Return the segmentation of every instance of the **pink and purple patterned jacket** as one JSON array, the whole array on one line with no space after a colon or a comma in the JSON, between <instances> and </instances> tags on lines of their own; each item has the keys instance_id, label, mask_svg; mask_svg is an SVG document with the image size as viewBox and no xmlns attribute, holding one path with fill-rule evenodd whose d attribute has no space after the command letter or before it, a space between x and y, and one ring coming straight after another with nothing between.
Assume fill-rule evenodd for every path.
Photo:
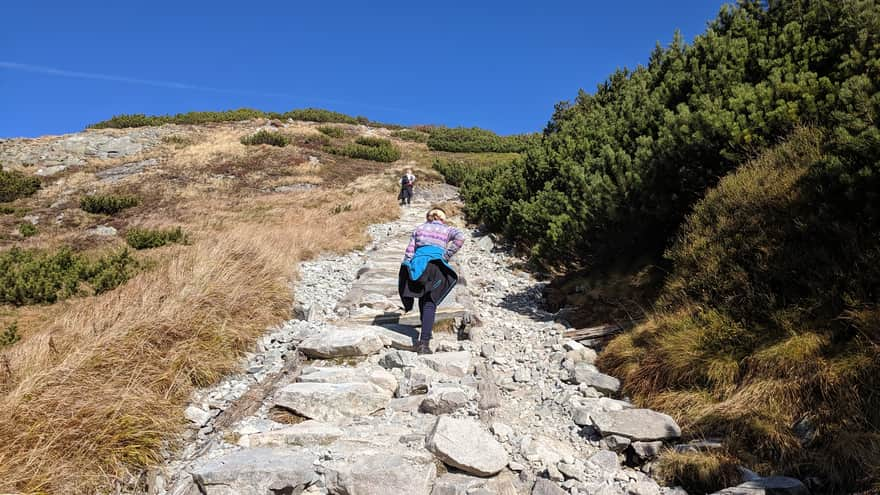
<instances>
[{"instance_id":1,"label":"pink and purple patterned jacket","mask_svg":"<svg viewBox=\"0 0 880 495\"><path fill-rule=\"evenodd\" d=\"M434 246L445 249L444 259L449 260L462 246L465 239L464 234L459 230L453 227L445 225L442 221L433 221L424 223L416 228L413 233L410 242L405 251L405 260L411 260L419 247L428 246Z\"/></svg>"}]
</instances>

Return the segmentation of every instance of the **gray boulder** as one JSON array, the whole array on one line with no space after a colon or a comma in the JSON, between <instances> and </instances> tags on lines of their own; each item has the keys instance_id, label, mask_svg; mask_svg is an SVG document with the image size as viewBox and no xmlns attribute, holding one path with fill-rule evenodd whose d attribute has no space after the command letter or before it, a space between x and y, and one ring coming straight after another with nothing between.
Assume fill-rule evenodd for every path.
<instances>
[{"instance_id":1,"label":"gray boulder","mask_svg":"<svg viewBox=\"0 0 880 495\"><path fill-rule=\"evenodd\" d=\"M590 415L594 426L603 436L612 435L619 435L630 438L635 441L643 441L666 440L680 437L681 433L680 427L670 416L648 409L624 409L619 411L613 411L595 412Z\"/></svg>"},{"instance_id":2,"label":"gray boulder","mask_svg":"<svg viewBox=\"0 0 880 495\"><path fill-rule=\"evenodd\" d=\"M297 348L306 355L313 358L330 358L364 356L376 353L383 347L383 343L379 336L374 333L360 329L331 328L327 331L317 334L302 341Z\"/></svg>"},{"instance_id":3,"label":"gray boulder","mask_svg":"<svg viewBox=\"0 0 880 495\"><path fill-rule=\"evenodd\" d=\"M384 408L390 400L390 396L387 391L371 383L292 383L279 390L275 398L275 405L292 411L307 418L323 421L337 421L347 417L369 415Z\"/></svg>"},{"instance_id":4,"label":"gray boulder","mask_svg":"<svg viewBox=\"0 0 880 495\"><path fill-rule=\"evenodd\" d=\"M460 351L456 352L445 352L428 355L419 356L420 361L433 370L454 377L464 377L468 372L471 365L471 354L467 351Z\"/></svg>"},{"instance_id":5,"label":"gray boulder","mask_svg":"<svg viewBox=\"0 0 880 495\"><path fill-rule=\"evenodd\" d=\"M789 477L773 476L745 482L735 487L726 488L712 495L809 495L809 490L799 480Z\"/></svg>"},{"instance_id":6,"label":"gray boulder","mask_svg":"<svg viewBox=\"0 0 880 495\"><path fill-rule=\"evenodd\" d=\"M448 384L438 383L430 386L428 392L420 406L420 411L427 413L439 415L451 413L467 404L469 397L473 395L473 389L468 389L456 384Z\"/></svg>"},{"instance_id":7,"label":"gray boulder","mask_svg":"<svg viewBox=\"0 0 880 495\"><path fill-rule=\"evenodd\" d=\"M575 365L570 374L570 381L575 384L583 384L592 387L601 392L609 394L616 393L620 387L620 383L618 379L602 373L597 370L594 366L584 362L580 362Z\"/></svg>"},{"instance_id":8,"label":"gray boulder","mask_svg":"<svg viewBox=\"0 0 880 495\"><path fill-rule=\"evenodd\" d=\"M436 475L436 465L432 462L418 463L400 456L382 453L359 457L351 463L339 463L327 468L325 474L326 486L330 494L337 495L383 495L398 494L429 495Z\"/></svg>"},{"instance_id":9,"label":"gray boulder","mask_svg":"<svg viewBox=\"0 0 880 495\"><path fill-rule=\"evenodd\" d=\"M467 419L456 419L446 416L440 416L426 439L426 447L442 461L467 473L483 476L490 476L502 470L508 464L508 455L502 445L476 421Z\"/></svg>"},{"instance_id":10,"label":"gray boulder","mask_svg":"<svg viewBox=\"0 0 880 495\"><path fill-rule=\"evenodd\" d=\"M309 486L317 482L319 478L314 469L315 455L302 451L296 452L285 449L256 448L240 450L200 464L191 472L193 479L202 493L209 495L264 495L268 493L299 493Z\"/></svg>"}]
</instances>

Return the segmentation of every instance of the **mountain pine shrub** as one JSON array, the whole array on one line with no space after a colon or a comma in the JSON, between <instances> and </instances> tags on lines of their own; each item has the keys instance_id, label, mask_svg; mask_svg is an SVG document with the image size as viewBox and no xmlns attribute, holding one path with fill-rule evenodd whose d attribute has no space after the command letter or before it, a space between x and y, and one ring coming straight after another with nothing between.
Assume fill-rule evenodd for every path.
<instances>
[{"instance_id":1,"label":"mountain pine shrub","mask_svg":"<svg viewBox=\"0 0 880 495\"><path fill-rule=\"evenodd\" d=\"M93 259L64 247L54 251L11 249L0 254L0 303L10 304L18 306L32 304L53 303L57 301L83 292L86 287L90 288L90 292L96 294L115 288L136 273L140 264L125 250L109 254Z\"/></svg>"},{"instance_id":2,"label":"mountain pine shrub","mask_svg":"<svg viewBox=\"0 0 880 495\"><path fill-rule=\"evenodd\" d=\"M283 147L291 143L291 138L283 133L265 130L261 130L249 136L242 137L240 141L245 145L260 145L264 144L279 147Z\"/></svg>"},{"instance_id":3,"label":"mountain pine shrub","mask_svg":"<svg viewBox=\"0 0 880 495\"><path fill-rule=\"evenodd\" d=\"M187 237L180 227L172 229L159 229L131 228L126 233L126 243L133 248L138 250L155 248L174 243L179 243L183 244L187 243Z\"/></svg>"},{"instance_id":4,"label":"mountain pine shrub","mask_svg":"<svg viewBox=\"0 0 880 495\"><path fill-rule=\"evenodd\" d=\"M337 147L326 147L325 150L331 153L350 157L382 162L393 162L399 159L401 155L399 149L392 144L390 140L372 137L359 137L354 143L350 143L341 148Z\"/></svg>"},{"instance_id":5,"label":"mountain pine shrub","mask_svg":"<svg viewBox=\"0 0 880 495\"><path fill-rule=\"evenodd\" d=\"M32 177L16 171L5 171L0 165L0 203L5 202L10 202L20 198L31 196L40 188L40 180L36 177Z\"/></svg>"},{"instance_id":6,"label":"mountain pine shrub","mask_svg":"<svg viewBox=\"0 0 880 495\"><path fill-rule=\"evenodd\" d=\"M20 336L18 333L18 329L17 322L13 322L4 329L2 333L0 333L0 349L10 346L14 344L20 340Z\"/></svg>"},{"instance_id":7,"label":"mountain pine shrub","mask_svg":"<svg viewBox=\"0 0 880 495\"><path fill-rule=\"evenodd\" d=\"M438 127L432 129L426 142L430 150L454 152L520 152L526 149L528 145L536 139L536 135L527 134L508 136L500 136L491 131L475 127L471 128L452 128Z\"/></svg>"},{"instance_id":8,"label":"mountain pine shrub","mask_svg":"<svg viewBox=\"0 0 880 495\"><path fill-rule=\"evenodd\" d=\"M424 143L427 142L429 135L426 133L410 129L400 129L392 132L392 136L399 139L407 141Z\"/></svg>"},{"instance_id":9,"label":"mountain pine shrub","mask_svg":"<svg viewBox=\"0 0 880 495\"><path fill-rule=\"evenodd\" d=\"M339 127L327 126L321 126L317 127L318 131L327 136L333 138L340 138L344 137L345 133L343 129Z\"/></svg>"},{"instance_id":10,"label":"mountain pine shrub","mask_svg":"<svg viewBox=\"0 0 880 495\"><path fill-rule=\"evenodd\" d=\"M18 230L21 235L26 238L31 237L37 234L38 230L36 226L29 222L25 222L20 224Z\"/></svg>"},{"instance_id":11,"label":"mountain pine shrub","mask_svg":"<svg viewBox=\"0 0 880 495\"><path fill-rule=\"evenodd\" d=\"M132 195L108 194L85 195L80 201L80 208L88 213L112 215L117 213L125 209L136 206L140 203L140 199L136 196Z\"/></svg>"}]
</instances>

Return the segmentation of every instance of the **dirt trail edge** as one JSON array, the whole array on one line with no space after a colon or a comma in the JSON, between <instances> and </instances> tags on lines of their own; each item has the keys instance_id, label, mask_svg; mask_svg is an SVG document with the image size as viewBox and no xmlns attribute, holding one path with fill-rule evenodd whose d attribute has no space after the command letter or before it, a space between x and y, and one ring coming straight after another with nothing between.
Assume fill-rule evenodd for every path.
<instances>
[{"instance_id":1,"label":"dirt trail edge","mask_svg":"<svg viewBox=\"0 0 880 495\"><path fill-rule=\"evenodd\" d=\"M681 434L672 418L614 398L620 383L594 368L595 351L562 336L565 329L540 307L543 285L515 267L520 261L497 248L490 238L463 227L468 239L455 259L464 280L440 308L433 355L418 356L412 351L418 312L400 315L396 276L408 237L431 203L457 199L457 190L446 185L420 192L412 207L402 208L399 220L370 227L373 242L365 250L320 258L300 265L301 278L295 288L297 318L269 331L247 359L242 372L196 394L185 414L190 423L183 448L146 477L147 493L180 495L217 494L455 495L572 494L681 494L681 489L661 487L646 473L661 447Z\"/></svg>"}]
</instances>

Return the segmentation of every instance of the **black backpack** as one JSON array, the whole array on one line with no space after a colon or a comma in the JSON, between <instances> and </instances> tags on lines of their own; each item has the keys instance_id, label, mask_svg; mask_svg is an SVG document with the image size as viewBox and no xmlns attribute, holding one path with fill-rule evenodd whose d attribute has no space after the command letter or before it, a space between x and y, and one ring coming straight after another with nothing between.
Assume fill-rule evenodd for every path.
<instances>
[{"instance_id":1,"label":"black backpack","mask_svg":"<svg viewBox=\"0 0 880 495\"><path fill-rule=\"evenodd\" d=\"M409 177L406 174L402 176L401 181L401 185L404 187L408 187L412 185L412 183Z\"/></svg>"}]
</instances>

